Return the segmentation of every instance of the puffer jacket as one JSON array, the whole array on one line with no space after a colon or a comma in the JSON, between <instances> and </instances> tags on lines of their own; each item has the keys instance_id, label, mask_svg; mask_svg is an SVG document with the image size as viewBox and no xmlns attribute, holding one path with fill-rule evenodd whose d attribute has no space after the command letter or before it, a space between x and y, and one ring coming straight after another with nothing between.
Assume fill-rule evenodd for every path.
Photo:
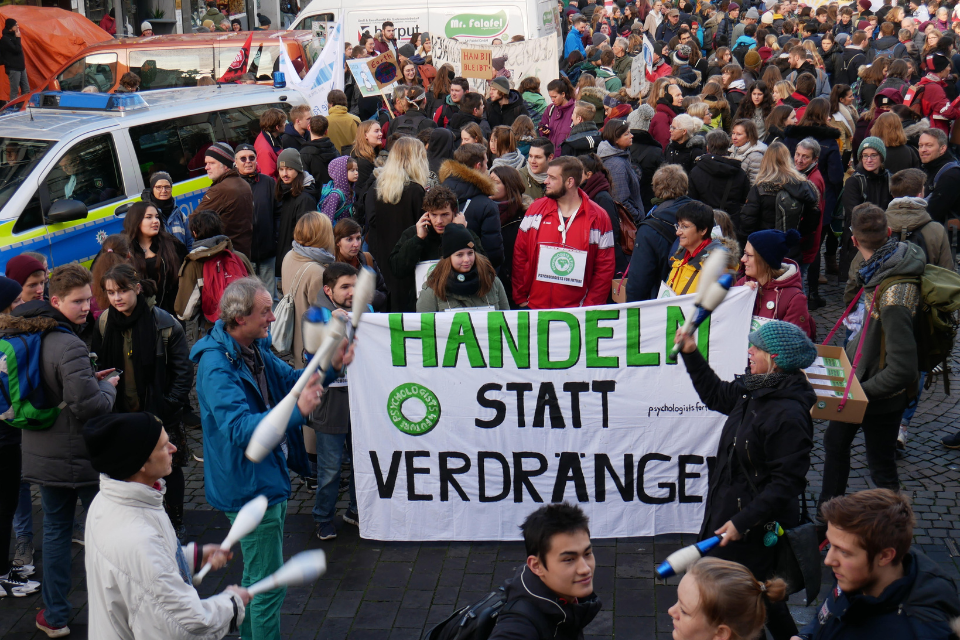
<instances>
[{"instance_id":1,"label":"puffer jacket","mask_svg":"<svg viewBox=\"0 0 960 640\"><path fill-rule=\"evenodd\" d=\"M560 155L577 157L575 156L591 153L596 153L602 139L598 126L593 120L582 122L572 127L569 137L565 140L560 149Z\"/></svg>"},{"instance_id":2,"label":"puffer jacket","mask_svg":"<svg viewBox=\"0 0 960 640\"><path fill-rule=\"evenodd\" d=\"M731 382L722 381L706 362L698 349L681 356L700 399L708 408L728 416L721 433L715 463L709 474L709 486L700 538L708 537L730 520L739 532L747 532L744 538L719 549L713 554L746 565L760 581L769 577L771 555L776 556L775 548L762 545L766 523L776 521L786 529L799 525L799 496L805 488L813 441L813 428L810 411L817 397L802 371L792 372L775 386L750 390L738 379Z\"/></svg>"},{"instance_id":3,"label":"puffer jacket","mask_svg":"<svg viewBox=\"0 0 960 640\"><path fill-rule=\"evenodd\" d=\"M701 72L688 65L681 65L673 75L684 97L698 95L702 86L701 77Z\"/></svg>"},{"instance_id":4,"label":"puffer jacket","mask_svg":"<svg viewBox=\"0 0 960 640\"><path fill-rule=\"evenodd\" d=\"M451 189L456 193L460 210L467 220L467 228L479 236L487 256L496 269L503 261L503 244L500 227L499 208L490 197L496 192L492 179L485 173L468 167L453 160L447 160L441 166L439 178L443 186Z\"/></svg>"},{"instance_id":5,"label":"puffer jacket","mask_svg":"<svg viewBox=\"0 0 960 640\"><path fill-rule=\"evenodd\" d=\"M747 236L756 231L777 228L777 211L776 200L779 192L784 189L794 198L803 204L797 228L802 237L806 237L819 228L821 217L819 205L819 195L816 189L810 182L791 182L781 186L771 183L760 183L751 188L746 203L741 211L741 226L737 234L742 234L741 245L745 246ZM803 248L799 244L791 249L787 256L798 262Z\"/></svg>"},{"instance_id":6,"label":"puffer jacket","mask_svg":"<svg viewBox=\"0 0 960 640\"><path fill-rule=\"evenodd\" d=\"M446 294L448 300L440 300L432 288L425 282L418 298L416 308L418 313L431 312L440 312L455 309L461 309L481 307L491 307L497 310L510 310L510 302L503 284L500 279L495 277L492 289L484 297L476 294L467 296L455 294L448 290Z\"/></svg>"},{"instance_id":7,"label":"puffer jacket","mask_svg":"<svg viewBox=\"0 0 960 640\"><path fill-rule=\"evenodd\" d=\"M109 382L96 380L87 345L76 335L77 328L46 301L36 300L19 305L10 315L0 315L0 332L7 334L46 330L41 349L41 376L43 392L48 406L66 405L50 428L40 431L23 430L22 435L22 472L24 481L45 486L72 488L97 485L100 477L92 467L82 433L83 426L88 420L112 411L116 396L116 388Z\"/></svg>"},{"instance_id":8,"label":"puffer jacket","mask_svg":"<svg viewBox=\"0 0 960 640\"><path fill-rule=\"evenodd\" d=\"M890 173L882 167L877 172L869 172L864 169L861 164L857 164L855 172L845 181L841 199L844 213L843 232L840 244L839 268L841 273L846 273L857 251L852 244L850 228L852 224L852 212L855 207L868 202L885 209L893 199L889 189Z\"/></svg>"},{"instance_id":9,"label":"puffer jacket","mask_svg":"<svg viewBox=\"0 0 960 640\"><path fill-rule=\"evenodd\" d=\"M562 144L568 138L572 124L572 113L575 106L575 100L568 100L564 105L559 107L553 104L548 105L544 111L539 124L538 132L549 139L554 145L555 149L560 149Z\"/></svg>"},{"instance_id":10,"label":"puffer jacket","mask_svg":"<svg viewBox=\"0 0 960 640\"><path fill-rule=\"evenodd\" d=\"M690 174L697 159L705 153L705 138L701 135L694 135L682 143L671 140L665 151L665 164L677 164L683 167L685 173Z\"/></svg>"},{"instance_id":11,"label":"puffer jacket","mask_svg":"<svg viewBox=\"0 0 960 640\"><path fill-rule=\"evenodd\" d=\"M519 93L512 88L509 93L509 101L507 105L502 105L498 102L494 102L490 100L486 101L485 115L491 129L499 125L512 126L513 122L521 115L528 115L527 109L524 101Z\"/></svg>"},{"instance_id":12,"label":"puffer jacket","mask_svg":"<svg viewBox=\"0 0 960 640\"><path fill-rule=\"evenodd\" d=\"M210 332L193 346L189 357L197 365L196 388L203 431L204 457L204 484L206 501L214 508L226 512L236 512L252 499L261 494L267 497L270 507L289 499L291 487L288 471L288 458L292 469L307 462L301 427L307 421L295 405L286 426L287 457L279 444L259 463L253 463L245 457L244 452L257 426L271 407L283 399L299 378L301 371L292 368L272 352L269 338L256 340L251 347L259 352L267 382L271 404L262 396L260 388L242 358L239 345L227 332L222 320L218 320Z\"/></svg>"},{"instance_id":13,"label":"puffer jacket","mask_svg":"<svg viewBox=\"0 0 960 640\"><path fill-rule=\"evenodd\" d=\"M927 210L927 203L925 199L917 197L903 197L892 200L886 210L887 222L894 236L901 241L909 240L925 249L927 263L953 270L955 266L951 253L949 238L943 225L933 220Z\"/></svg>"},{"instance_id":14,"label":"puffer jacket","mask_svg":"<svg viewBox=\"0 0 960 640\"><path fill-rule=\"evenodd\" d=\"M320 138L309 140L303 143L300 152L304 170L312 175L320 188L331 180L328 168L330 162L340 156L336 147L328 135Z\"/></svg>"},{"instance_id":15,"label":"puffer jacket","mask_svg":"<svg viewBox=\"0 0 960 640\"><path fill-rule=\"evenodd\" d=\"M736 229L740 227L740 212L750 190L749 180L739 161L725 157L706 153L698 157L689 175L688 195L693 199L698 200L712 207L725 211L731 218Z\"/></svg>"},{"instance_id":16,"label":"puffer jacket","mask_svg":"<svg viewBox=\"0 0 960 640\"><path fill-rule=\"evenodd\" d=\"M954 637L952 624L960 613L956 582L938 564L916 549L910 549L902 559L903 577L888 585L878 597L872 597L861 592L845 593L835 584L820 611L797 635L804 640L870 640L881 637L890 640L945 639Z\"/></svg>"},{"instance_id":17,"label":"puffer jacket","mask_svg":"<svg viewBox=\"0 0 960 640\"><path fill-rule=\"evenodd\" d=\"M757 317L789 322L801 328L812 340L816 341L816 325L808 310L807 299L803 292L802 277L797 263L786 258L781 265L786 270L783 274L762 286L758 285L753 315ZM744 276L737 281L737 286L742 286L749 282L757 282L754 278Z\"/></svg>"},{"instance_id":18,"label":"puffer jacket","mask_svg":"<svg viewBox=\"0 0 960 640\"><path fill-rule=\"evenodd\" d=\"M216 640L237 629L245 617L245 608L239 596L227 591L202 600L190 581L202 556L202 550L192 543L182 548L186 567L180 567L177 558L177 536L163 506L164 487L162 491L139 483L119 481L102 474L99 478L100 490L86 514L85 550L85 566L89 593L89 636L104 640L125 640L137 637L161 637L173 640Z\"/></svg>"},{"instance_id":19,"label":"puffer jacket","mask_svg":"<svg viewBox=\"0 0 960 640\"><path fill-rule=\"evenodd\" d=\"M240 175L250 186L253 196L253 237L251 245L251 255L247 256L252 262L257 263L276 256L276 237L277 221L275 217L275 209L274 198L276 181L269 176L258 172L253 175ZM307 151L309 142L301 152L306 166Z\"/></svg>"},{"instance_id":20,"label":"puffer jacket","mask_svg":"<svg viewBox=\"0 0 960 640\"><path fill-rule=\"evenodd\" d=\"M203 262L212 257L226 250L230 250L239 257L247 268L249 276L255 274L253 266L244 254L234 250L232 242L227 236L221 235L208 239L197 241L193 250L183 259L179 272L179 285L173 309L180 320L190 320L184 316L190 298L203 276Z\"/></svg>"},{"instance_id":21,"label":"puffer jacket","mask_svg":"<svg viewBox=\"0 0 960 640\"><path fill-rule=\"evenodd\" d=\"M731 146L728 152L728 157L739 160L750 181L751 186L755 183L763 156L766 153L767 145L759 141L755 144L748 143L740 147Z\"/></svg>"},{"instance_id":22,"label":"puffer jacket","mask_svg":"<svg viewBox=\"0 0 960 640\"><path fill-rule=\"evenodd\" d=\"M616 147L603 140L598 147L597 155L602 159L604 165L610 173L612 180L612 189L611 194L616 201L622 204L633 217L636 224L645 216L640 189L640 183L634 166L631 162L629 150Z\"/></svg>"},{"instance_id":23,"label":"puffer jacket","mask_svg":"<svg viewBox=\"0 0 960 640\"><path fill-rule=\"evenodd\" d=\"M522 565L513 577L505 582L506 603L497 623L490 635L488 640L529 640L549 636L555 640L582 640L584 628L595 618L602 608L602 604L596 593L572 603L560 598L545 585L526 565ZM519 606L516 601L524 601Z\"/></svg>"}]
</instances>

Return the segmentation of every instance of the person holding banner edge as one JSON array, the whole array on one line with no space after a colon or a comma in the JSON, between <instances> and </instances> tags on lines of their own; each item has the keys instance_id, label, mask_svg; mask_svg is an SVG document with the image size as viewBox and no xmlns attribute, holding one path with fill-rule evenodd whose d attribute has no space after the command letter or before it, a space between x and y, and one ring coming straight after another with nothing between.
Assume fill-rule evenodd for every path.
<instances>
[{"instance_id":1,"label":"person holding banner edge","mask_svg":"<svg viewBox=\"0 0 960 640\"><path fill-rule=\"evenodd\" d=\"M728 416L721 434L714 467L710 470L708 494L700 538L723 534L725 539L710 553L714 556L744 564L760 582L771 578L776 570L777 544L787 544L778 538L780 531L800 525L798 497L805 489L812 447L813 428L810 411L817 399L802 370L813 363L817 354L816 347L798 326L782 321L770 321L749 334L749 365L746 373L731 382L721 381L697 347L694 338L678 330L676 340L681 346L682 358L698 395L707 407ZM767 627L774 640L788 640L797 634L797 628L785 602L767 603Z\"/></svg>"}]
</instances>

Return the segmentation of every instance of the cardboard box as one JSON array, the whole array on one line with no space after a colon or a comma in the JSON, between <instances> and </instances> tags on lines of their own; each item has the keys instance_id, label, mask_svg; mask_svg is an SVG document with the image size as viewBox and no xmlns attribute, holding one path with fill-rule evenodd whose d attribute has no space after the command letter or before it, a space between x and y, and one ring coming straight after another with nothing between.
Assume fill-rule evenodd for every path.
<instances>
[{"instance_id":1,"label":"cardboard box","mask_svg":"<svg viewBox=\"0 0 960 640\"><path fill-rule=\"evenodd\" d=\"M826 373L819 371L816 364L804 373L817 395L816 402L810 413L814 419L829 420L858 424L862 422L868 403L864 391L854 375L847 399L842 411L838 411L847 381L851 376L851 364L843 348L834 346L817 345L818 357L836 362L826 362ZM830 375L838 372L837 362L842 369L844 376Z\"/></svg>"},{"instance_id":2,"label":"cardboard box","mask_svg":"<svg viewBox=\"0 0 960 640\"><path fill-rule=\"evenodd\" d=\"M618 279L618 278L612 281L612 298L615 303L626 303L626 288L627 278Z\"/></svg>"}]
</instances>

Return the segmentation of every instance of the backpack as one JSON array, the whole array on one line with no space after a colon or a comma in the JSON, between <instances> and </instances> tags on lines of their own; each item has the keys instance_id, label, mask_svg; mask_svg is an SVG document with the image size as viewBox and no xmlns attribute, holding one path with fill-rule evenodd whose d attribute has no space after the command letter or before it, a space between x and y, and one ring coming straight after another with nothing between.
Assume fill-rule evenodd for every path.
<instances>
[{"instance_id":1,"label":"backpack","mask_svg":"<svg viewBox=\"0 0 960 640\"><path fill-rule=\"evenodd\" d=\"M874 297L881 299L887 288L895 283L906 282L918 284L920 289L920 300L918 305L915 332L919 371L933 372L938 365L942 366L945 393L950 394L947 360L952 350L958 327L957 311L960 310L960 274L928 263L919 278L910 276L893 276L886 279L877 286ZM881 333L880 369L885 367L885 334ZM925 388L929 389L934 376L928 375Z\"/></svg>"},{"instance_id":2,"label":"backpack","mask_svg":"<svg viewBox=\"0 0 960 640\"><path fill-rule=\"evenodd\" d=\"M911 110L921 116L924 115L923 110L922 99L925 89L926 83L922 80L915 85L911 85L904 96L903 104L909 106Z\"/></svg>"},{"instance_id":3,"label":"backpack","mask_svg":"<svg viewBox=\"0 0 960 640\"><path fill-rule=\"evenodd\" d=\"M20 429L38 431L50 428L55 422L66 403L62 401L57 407L47 407L42 386L41 365L42 338L51 331L68 331L60 327L46 331L0 335L0 400L0 418L9 426Z\"/></svg>"},{"instance_id":4,"label":"backpack","mask_svg":"<svg viewBox=\"0 0 960 640\"><path fill-rule=\"evenodd\" d=\"M642 221L639 226L647 225L651 227L668 242L671 247L676 238L676 229L674 225L662 219L653 216L652 212Z\"/></svg>"},{"instance_id":5,"label":"backpack","mask_svg":"<svg viewBox=\"0 0 960 640\"><path fill-rule=\"evenodd\" d=\"M790 229L797 229L804 209L804 204L795 197L785 188L781 188L778 192L775 199L775 210L776 214L775 223L775 229L785 232Z\"/></svg>"},{"instance_id":6,"label":"backpack","mask_svg":"<svg viewBox=\"0 0 960 640\"><path fill-rule=\"evenodd\" d=\"M353 203L347 204L345 195L342 190L334 187L334 183L332 180L326 184L322 186L320 201L321 207L327 197L332 194L337 194L340 203L334 215L333 220L334 224L345 217L352 217L354 207Z\"/></svg>"},{"instance_id":7,"label":"backpack","mask_svg":"<svg viewBox=\"0 0 960 640\"><path fill-rule=\"evenodd\" d=\"M909 242L918 246L923 251L925 262L929 263L929 254L925 240L922 235L922 230L933 220L928 220L927 222L912 231L908 232L901 230L900 235L900 241Z\"/></svg>"},{"instance_id":8,"label":"backpack","mask_svg":"<svg viewBox=\"0 0 960 640\"><path fill-rule=\"evenodd\" d=\"M926 199L929 203L929 200L932 195L933 190L935 190L938 182L942 175L947 171L954 168L960 167L960 162L956 161L952 161L945 163L937 173L934 178L932 185L931 193L926 196Z\"/></svg>"},{"instance_id":9,"label":"backpack","mask_svg":"<svg viewBox=\"0 0 960 640\"><path fill-rule=\"evenodd\" d=\"M295 275L293 285L276 306L274 313L275 319L272 324L270 333L272 346L281 354L288 353L292 347L295 323L299 321L296 316L295 297L303 274L311 265L316 263L311 262L303 265Z\"/></svg>"},{"instance_id":10,"label":"backpack","mask_svg":"<svg viewBox=\"0 0 960 640\"><path fill-rule=\"evenodd\" d=\"M208 259L203 263L202 272L203 278L199 282L202 312L208 321L216 322L219 317L219 303L225 289L233 282L249 275L246 267L242 260L231 251L227 249Z\"/></svg>"},{"instance_id":11,"label":"backpack","mask_svg":"<svg viewBox=\"0 0 960 640\"><path fill-rule=\"evenodd\" d=\"M615 202L615 206L617 211L619 221L620 233L620 246L625 256L630 256L634 250L637 228L632 215L621 202Z\"/></svg>"},{"instance_id":12,"label":"backpack","mask_svg":"<svg viewBox=\"0 0 960 640\"><path fill-rule=\"evenodd\" d=\"M423 636L423 640L487 640L496 625L500 615L509 611L520 613L537 627L539 639L553 638L553 630L543 629L539 623L540 615L533 609L533 605L523 599L516 599L507 603L505 589L500 587L495 591L491 592L478 601L456 611L450 616L436 625Z\"/></svg>"},{"instance_id":13,"label":"backpack","mask_svg":"<svg viewBox=\"0 0 960 640\"><path fill-rule=\"evenodd\" d=\"M896 46L900 44L898 41L894 46L884 49L880 50L876 50L874 56L874 61L880 58L886 58L890 59L894 58L894 53Z\"/></svg>"},{"instance_id":14,"label":"backpack","mask_svg":"<svg viewBox=\"0 0 960 640\"><path fill-rule=\"evenodd\" d=\"M746 53L750 51L750 45L744 42L737 45L732 49L732 54L739 63L741 67L745 67L745 61L744 63Z\"/></svg>"}]
</instances>

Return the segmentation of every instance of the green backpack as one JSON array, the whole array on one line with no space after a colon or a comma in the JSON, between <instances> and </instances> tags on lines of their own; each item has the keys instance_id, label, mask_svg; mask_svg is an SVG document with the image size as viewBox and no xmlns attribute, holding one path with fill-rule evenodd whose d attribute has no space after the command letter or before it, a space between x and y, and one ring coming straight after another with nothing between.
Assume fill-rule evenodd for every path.
<instances>
[{"instance_id":1,"label":"green backpack","mask_svg":"<svg viewBox=\"0 0 960 640\"><path fill-rule=\"evenodd\" d=\"M960 308L960 273L927 263L921 277L901 276L893 276L882 281L874 294L881 297L888 287L899 282L908 282L918 284L920 288L920 300L918 305L915 329L919 370L932 373L938 365L942 366L945 393L950 394L947 360L952 350L958 327L957 313ZM881 336L880 364L881 370L885 363L885 336ZM928 374L925 388L929 389L934 376Z\"/></svg>"},{"instance_id":2,"label":"green backpack","mask_svg":"<svg viewBox=\"0 0 960 640\"><path fill-rule=\"evenodd\" d=\"M41 345L43 337L50 331L66 331L57 327L51 330L0 335L0 419L11 427L27 430L43 430L53 426L62 409L66 406L65 401L54 407L47 406L42 385Z\"/></svg>"}]
</instances>

